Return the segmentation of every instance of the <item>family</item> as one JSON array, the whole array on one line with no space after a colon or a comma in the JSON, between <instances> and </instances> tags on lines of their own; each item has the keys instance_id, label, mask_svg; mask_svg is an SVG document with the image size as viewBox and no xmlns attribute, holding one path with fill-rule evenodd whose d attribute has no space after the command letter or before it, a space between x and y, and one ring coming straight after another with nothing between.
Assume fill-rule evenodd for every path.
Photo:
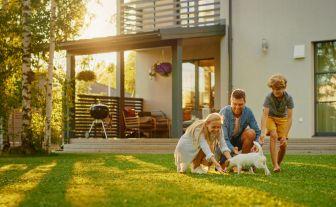
<instances>
[{"instance_id":1,"label":"family","mask_svg":"<svg viewBox=\"0 0 336 207\"><path fill-rule=\"evenodd\" d=\"M256 146L252 143L255 141L262 145L266 135L270 136L270 151L273 167L273 172L277 173L281 171L280 165L286 152L288 136L292 123L292 116L294 105L292 97L286 92L287 80L283 75L277 74L270 77L267 84L271 91L266 97L263 104L263 111L261 121L261 129L260 129L252 111L246 105L246 95L243 89L234 89L230 96L231 104L221 109L219 113L211 113L204 119L196 121L187 128L186 131L179 140L174 153L177 172L184 174L190 165L192 173L202 174L207 173L210 166L214 164L216 171L224 172L225 168L225 161L233 156L238 155L240 151L244 154L257 151ZM277 140L280 143L279 150L277 150Z\"/></svg>"}]
</instances>

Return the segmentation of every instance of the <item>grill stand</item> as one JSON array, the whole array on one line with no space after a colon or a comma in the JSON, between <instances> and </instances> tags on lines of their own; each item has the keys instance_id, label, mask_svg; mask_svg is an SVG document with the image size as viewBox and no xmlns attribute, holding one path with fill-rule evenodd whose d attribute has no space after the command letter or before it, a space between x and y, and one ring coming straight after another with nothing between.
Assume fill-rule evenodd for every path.
<instances>
[{"instance_id":1,"label":"grill stand","mask_svg":"<svg viewBox=\"0 0 336 207\"><path fill-rule=\"evenodd\" d=\"M89 138L90 136L91 131L94 125L94 124L98 124L101 123L105 136L106 140L107 138L107 136L103 120L99 119L95 119L92 123L89 131L87 135L86 133L86 138Z\"/></svg>"}]
</instances>

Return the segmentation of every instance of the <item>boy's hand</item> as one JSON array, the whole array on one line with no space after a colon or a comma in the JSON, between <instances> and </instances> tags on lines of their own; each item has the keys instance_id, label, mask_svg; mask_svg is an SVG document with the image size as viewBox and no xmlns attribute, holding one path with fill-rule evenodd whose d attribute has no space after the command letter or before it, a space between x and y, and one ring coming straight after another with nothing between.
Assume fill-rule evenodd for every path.
<instances>
[{"instance_id":1,"label":"boy's hand","mask_svg":"<svg viewBox=\"0 0 336 207\"><path fill-rule=\"evenodd\" d=\"M280 137L280 145L281 145L284 146L282 145L287 146L287 138L282 137L281 139Z\"/></svg>"},{"instance_id":2,"label":"boy's hand","mask_svg":"<svg viewBox=\"0 0 336 207\"><path fill-rule=\"evenodd\" d=\"M262 146L264 143L265 139L265 135L260 135L259 140L259 142Z\"/></svg>"}]
</instances>

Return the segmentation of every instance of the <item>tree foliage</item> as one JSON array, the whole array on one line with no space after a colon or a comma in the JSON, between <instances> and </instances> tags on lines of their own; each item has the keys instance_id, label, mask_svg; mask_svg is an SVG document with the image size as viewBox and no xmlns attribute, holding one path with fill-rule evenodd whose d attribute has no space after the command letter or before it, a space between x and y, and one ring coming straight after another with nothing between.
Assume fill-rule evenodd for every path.
<instances>
[{"instance_id":1,"label":"tree foliage","mask_svg":"<svg viewBox=\"0 0 336 207\"><path fill-rule=\"evenodd\" d=\"M23 52L22 25L22 1L14 0L0 1L0 91L0 116L4 118L5 124L12 109L21 107L22 98L21 94L22 86L22 74L21 69ZM31 17L28 23L31 30L31 45L29 49L32 59L32 67L34 72L31 76L36 82L36 74L34 79L34 73L41 70L47 70L47 66L50 29L50 0L31 0ZM86 0L56 0L58 6L56 12L56 43L74 39L84 24L84 16L86 9ZM43 110L39 108L46 105L38 102L34 103L35 92L39 90L45 90L45 88L33 88L36 87L41 87L33 85L32 91L33 95L32 102L34 107L38 107L35 111ZM61 112L57 115L61 118ZM34 131L34 121L32 127Z\"/></svg>"}]
</instances>

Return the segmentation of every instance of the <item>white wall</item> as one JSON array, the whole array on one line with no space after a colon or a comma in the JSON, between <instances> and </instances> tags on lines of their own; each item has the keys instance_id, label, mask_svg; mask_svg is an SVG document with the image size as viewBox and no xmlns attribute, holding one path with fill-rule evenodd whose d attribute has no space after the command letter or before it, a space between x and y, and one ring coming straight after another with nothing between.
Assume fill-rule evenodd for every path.
<instances>
[{"instance_id":1,"label":"white wall","mask_svg":"<svg viewBox=\"0 0 336 207\"><path fill-rule=\"evenodd\" d=\"M172 110L172 78L171 73L168 77L164 77L158 74L151 80L149 75L149 71L155 62L160 61L171 62L171 48L170 47L166 48L160 48L144 50L140 50L136 52L136 97L143 98L144 100L144 111L159 110L163 111L171 120Z\"/></svg>"},{"instance_id":2,"label":"white wall","mask_svg":"<svg viewBox=\"0 0 336 207\"><path fill-rule=\"evenodd\" d=\"M226 30L226 34L220 40L220 76L217 77L220 85L220 91L221 95L218 104L222 107L228 104L229 104L228 97L230 97L229 90L229 71L228 40L229 16L229 0L221 0L220 3L220 17L221 19L225 19Z\"/></svg>"},{"instance_id":3,"label":"white wall","mask_svg":"<svg viewBox=\"0 0 336 207\"><path fill-rule=\"evenodd\" d=\"M136 50L136 97L143 98L144 100L144 111L161 110L165 112L169 118L171 118L172 112L172 80L171 73L167 78L157 74L155 78L151 80L148 74L150 69L155 62L160 61L164 61L171 62L172 55L170 47L156 48L140 50ZM218 75L220 71L220 37L211 37L209 38L203 38L183 40L183 60L208 59L215 58L215 74ZM221 109L220 100L220 84L216 81L216 86L215 93L217 94L215 100L215 109Z\"/></svg>"},{"instance_id":4,"label":"white wall","mask_svg":"<svg viewBox=\"0 0 336 207\"><path fill-rule=\"evenodd\" d=\"M247 94L247 105L252 108L259 122L260 121L262 106L265 96L270 90L266 85L267 80L270 75L276 73L281 73L287 77L288 81L288 92L293 96L295 104L293 124L290 137L299 138L310 138L314 133L314 58L312 41L336 39L336 11L336 0L233 0L233 84L234 88L242 88L246 90ZM293 51L294 45L304 44L306 49L306 58L302 59L293 59ZM264 37L268 41L269 47L267 53L263 53L261 49L261 42ZM301 117L304 122L298 122Z\"/></svg>"}]
</instances>

